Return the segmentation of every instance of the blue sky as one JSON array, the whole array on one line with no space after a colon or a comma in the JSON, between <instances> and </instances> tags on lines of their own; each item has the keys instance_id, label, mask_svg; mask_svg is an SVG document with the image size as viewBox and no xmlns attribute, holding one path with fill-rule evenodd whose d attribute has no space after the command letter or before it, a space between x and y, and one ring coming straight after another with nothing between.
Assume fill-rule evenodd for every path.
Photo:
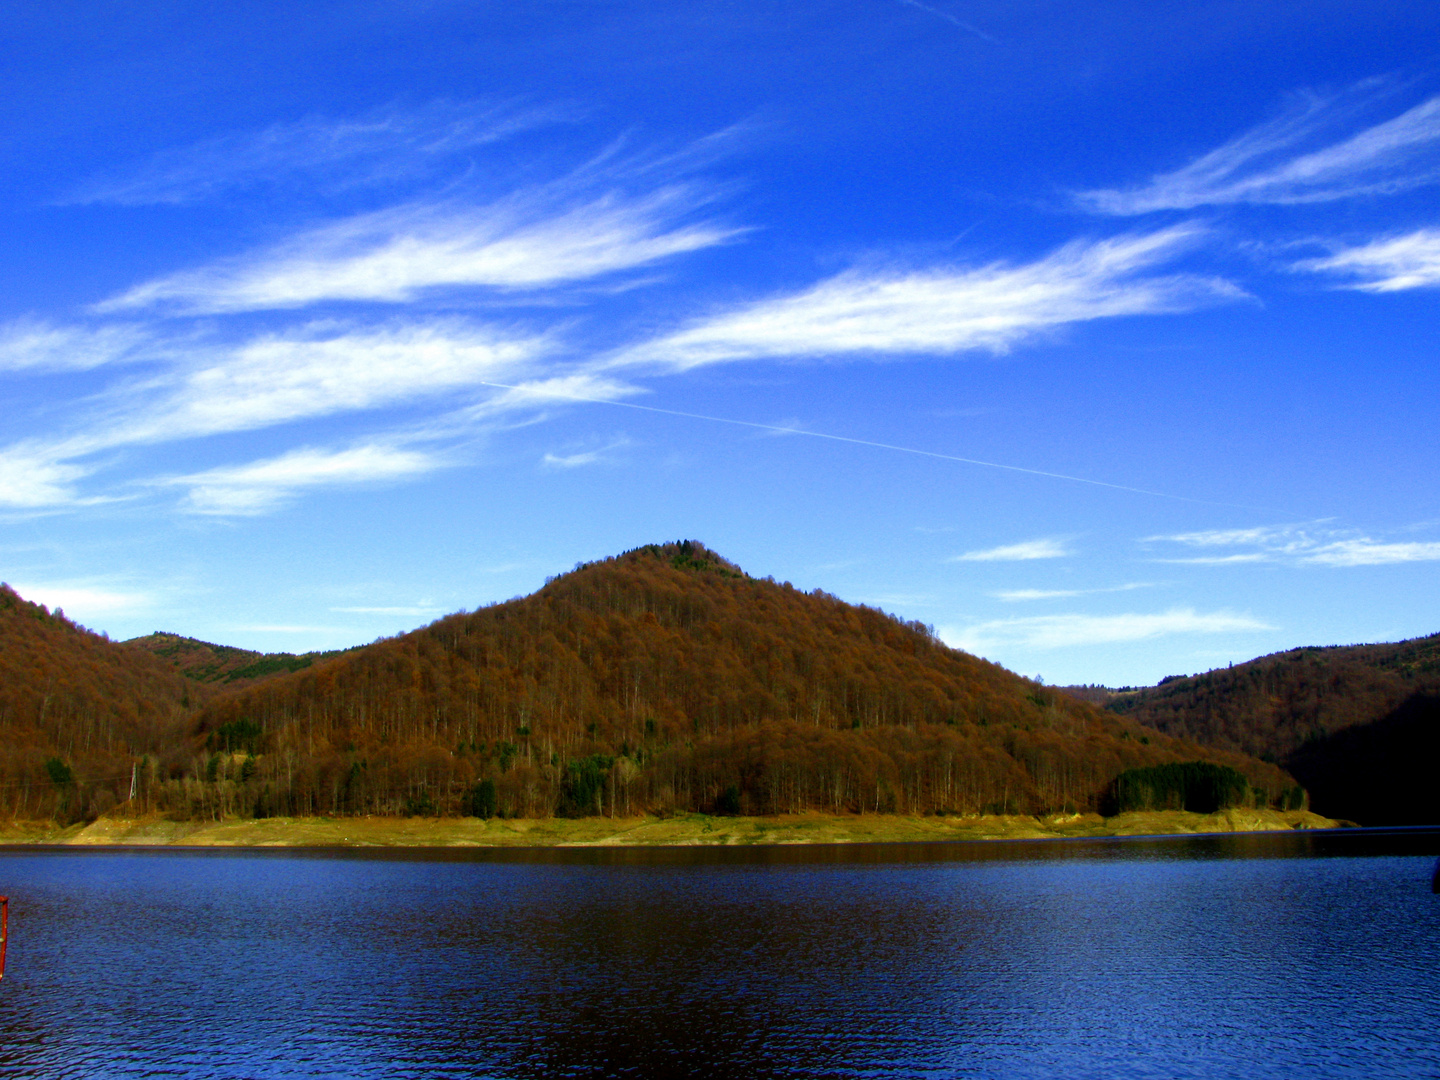
<instances>
[{"instance_id":1,"label":"blue sky","mask_svg":"<svg viewBox=\"0 0 1440 1080\"><path fill-rule=\"evenodd\" d=\"M1147 683L1296 645L1391 640L1440 630L1437 331L1440 327L1440 10L1424 3L979 3L859 0L827 4L27 4L6 21L0 174L0 579L117 639L162 629L270 651L349 646L537 588L549 574L647 542L696 537L751 571L933 624L947 641L1051 682Z\"/></svg>"}]
</instances>

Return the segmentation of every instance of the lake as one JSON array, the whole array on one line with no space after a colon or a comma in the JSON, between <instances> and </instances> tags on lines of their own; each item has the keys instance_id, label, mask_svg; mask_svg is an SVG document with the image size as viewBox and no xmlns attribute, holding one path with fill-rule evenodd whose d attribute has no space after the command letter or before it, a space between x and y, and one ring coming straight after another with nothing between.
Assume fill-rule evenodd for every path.
<instances>
[{"instance_id":1,"label":"lake","mask_svg":"<svg viewBox=\"0 0 1440 1080\"><path fill-rule=\"evenodd\" d=\"M1241 1077L1440 1076L1440 898L1429 890L1440 830L1358 831L1193 838L728 849L366 850L0 849L0 892L11 895L11 946L0 994L0 1077L306 1077Z\"/></svg>"}]
</instances>

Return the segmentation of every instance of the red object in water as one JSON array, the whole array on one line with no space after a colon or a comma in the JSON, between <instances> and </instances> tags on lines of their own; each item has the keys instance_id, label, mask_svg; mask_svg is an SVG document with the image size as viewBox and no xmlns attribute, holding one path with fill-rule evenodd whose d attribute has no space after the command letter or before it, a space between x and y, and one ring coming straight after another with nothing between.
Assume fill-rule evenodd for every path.
<instances>
[{"instance_id":1,"label":"red object in water","mask_svg":"<svg viewBox=\"0 0 1440 1080\"><path fill-rule=\"evenodd\" d=\"M6 944L8 936L8 897L0 895L0 978L3 978L5 963Z\"/></svg>"}]
</instances>

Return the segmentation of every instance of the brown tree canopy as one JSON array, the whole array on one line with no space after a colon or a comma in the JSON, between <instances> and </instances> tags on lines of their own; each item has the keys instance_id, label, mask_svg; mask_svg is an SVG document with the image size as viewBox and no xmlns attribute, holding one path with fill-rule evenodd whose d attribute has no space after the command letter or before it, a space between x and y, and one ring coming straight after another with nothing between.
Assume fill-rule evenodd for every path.
<instances>
[{"instance_id":1,"label":"brown tree canopy","mask_svg":"<svg viewBox=\"0 0 1440 1080\"><path fill-rule=\"evenodd\" d=\"M1370 823L1418 824L1436 821L1437 806L1430 792L1440 718L1440 634L1395 643L1298 648L1194 676L1166 678L1156 687L1121 693L1102 693L1108 708L1161 732L1280 763L1311 791L1317 811ZM1076 688L1091 701L1101 688Z\"/></svg>"},{"instance_id":2,"label":"brown tree canopy","mask_svg":"<svg viewBox=\"0 0 1440 1080\"><path fill-rule=\"evenodd\" d=\"M127 640L123 643L126 647L144 651L164 660L188 679L227 688L248 686L271 676L305 668L316 660L338 655L335 651L300 654L280 653L265 653L207 642L177 634L158 631L152 634Z\"/></svg>"},{"instance_id":3,"label":"brown tree canopy","mask_svg":"<svg viewBox=\"0 0 1440 1080\"><path fill-rule=\"evenodd\" d=\"M1201 757L1237 764L1263 792L1277 792L1293 783L1280 769L1156 734L940 643L928 628L829 596L750 576L696 542L646 547L566 573L527 598L445 618L422 629L213 700L198 717L196 734L217 750L233 752L237 732L274 762L289 759L281 805L319 812L393 811L398 805L453 807L478 780L497 784L501 810L530 815L576 805L577 790L597 809L706 809L731 788L745 810L1039 811L1093 808L1104 786L1123 768Z\"/></svg>"},{"instance_id":4,"label":"brown tree canopy","mask_svg":"<svg viewBox=\"0 0 1440 1080\"><path fill-rule=\"evenodd\" d=\"M109 805L127 793L132 763L144 755L159 760L188 756L187 720L200 703L193 686L161 660L123 647L66 619L62 612L23 600L8 585L0 585L0 807L19 816L50 813L59 800L78 810L90 795ZM87 790L69 791L51 781L44 764L51 759L59 760Z\"/></svg>"},{"instance_id":5,"label":"brown tree canopy","mask_svg":"<svg viewBox=\"0 0 1440 1080\"><path fill-rule=\"evenodd\" d=\"M816 809L857 812L1041 812L1094 809L1113 779L1125 769L1200 759L1231 766L1246 774L1254 801L1294 800L1293 781L1283 770L1237 753L1161 734L942 644L927 627L767 579L759 581L696 542L647 546L573 570L528 597L449 616L419 630L339 654L261 655L162 633L117 645L5 590L0 593L0 808L17 815L91 816L135 792L145 809L182 814L500 813L530 816L688 810L763 813Z\"/></svg>"},{"instance_id":6,"label":"brown tree canopy","mask_svg":"<svg viewBox=\"0 0 1440 1080\"><path fill-rule=\"evenodd\" d=\"M1194 676L1168 678L1155 687L1109 696L1108 707L1156 729L1259 756L1284 759L1309 740L1324 737L1351 726L1373 722L1416 693L1440 691L1440 634L1391 644L1296 648Z\"/></svg>"}]
</instances>

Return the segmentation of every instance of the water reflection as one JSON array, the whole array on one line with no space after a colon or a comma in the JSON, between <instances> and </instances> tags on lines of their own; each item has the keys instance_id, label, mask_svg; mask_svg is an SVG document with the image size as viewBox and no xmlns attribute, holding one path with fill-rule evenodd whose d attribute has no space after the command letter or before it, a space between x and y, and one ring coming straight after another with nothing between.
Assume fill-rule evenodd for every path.
<instances>
[{"instance_id":1,"label":"water reflection","mask_svg":"<svg viewBox=\"0 0 1440 1080\"><path fill-rule=\"evenodd\" d=\"M863 846L835 848L377 852L0 852L0 888L13 896L11 965L0 991L0 1076L388 1077L485 1076L1239 1076L1420 1075L1439 1071L1440 910L1427 881L1440 833L1405 831L1380 835L1311 834L1156 841Z\"/></svg>"}]
</instances>

